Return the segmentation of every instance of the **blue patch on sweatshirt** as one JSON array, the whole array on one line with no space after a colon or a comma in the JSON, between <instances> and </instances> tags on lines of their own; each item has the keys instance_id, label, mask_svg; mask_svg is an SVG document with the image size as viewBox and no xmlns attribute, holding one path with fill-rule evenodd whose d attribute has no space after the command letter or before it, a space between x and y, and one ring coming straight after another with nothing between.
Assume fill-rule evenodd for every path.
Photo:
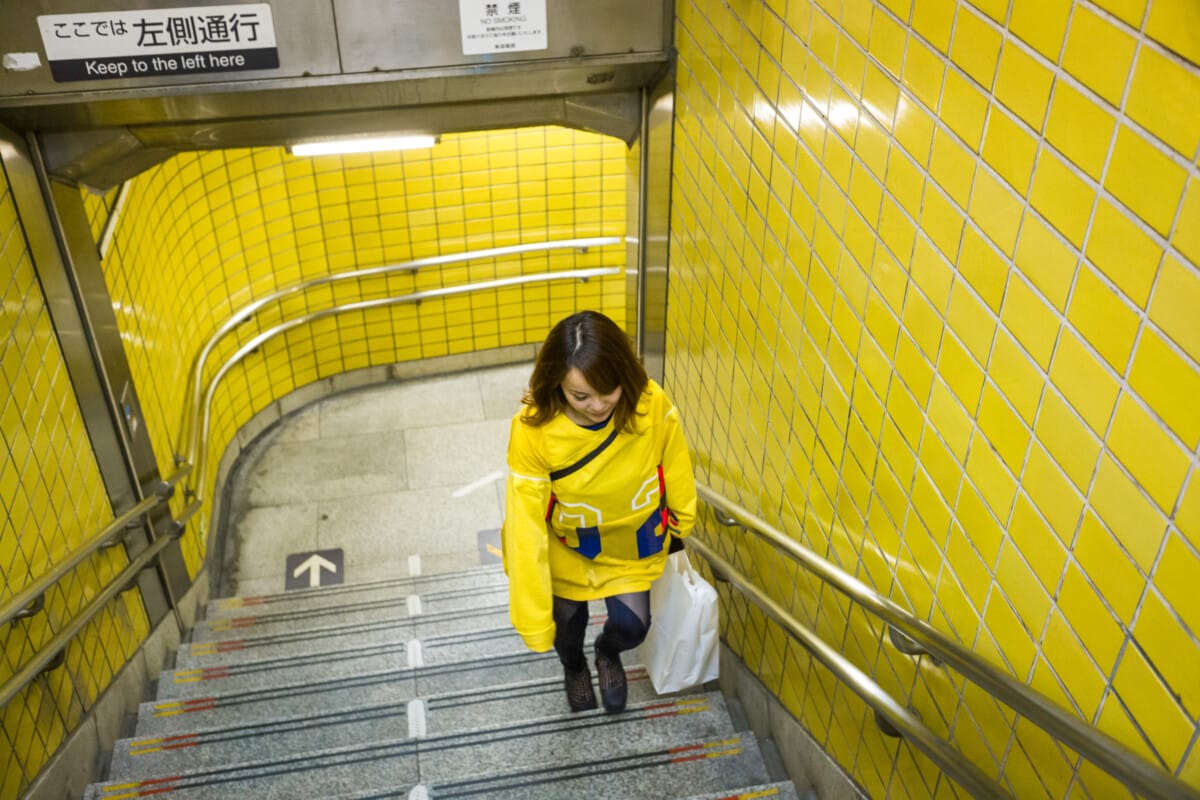
<instances>
[{"instance_id":1,"label":"blue patch on sweatshirt","mask_svg":"<svg viewBox=\"0 0 1200 800\"><path fill-rule=\"evenodd\" d=\"M578 547L574 548L577 552L589 559L594 559L601 551L601 544L599 528L594 526L585 528L577 528L576 531L579 543Z\"/></svg>"},{"instance_id":2,"label":"blue patch on sweatshirt","mask_svg":"<svg viewBox=\"0 0 1200 800\"><path fill-rule=\"evenodd\" d=\"M656 509L651 515L639 528L636 535L639 558L644 558L661 552L663 548L662 523L662 509Z\"/></svg>"}]
</instances>

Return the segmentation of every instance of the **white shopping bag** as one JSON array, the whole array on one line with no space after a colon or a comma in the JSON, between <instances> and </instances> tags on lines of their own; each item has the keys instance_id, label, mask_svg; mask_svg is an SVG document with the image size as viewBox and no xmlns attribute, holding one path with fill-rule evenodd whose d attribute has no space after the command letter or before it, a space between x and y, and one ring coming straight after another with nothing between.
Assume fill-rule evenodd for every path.
<instances>
[{"instance_id":1,"label":"white shopping bag","mask_svg":"<svg viewBox=\"0 0 1200 800\"><path fill-rule=\"evenodd\" d=\"M719 672L718 598L716 591L691 565L684 550L669 555L663 574L653 584L650 591L651 625L646 639L641 646L642 659L655 690L659 693L674 692L718 678Z\"/></svg>"}]
</instances>

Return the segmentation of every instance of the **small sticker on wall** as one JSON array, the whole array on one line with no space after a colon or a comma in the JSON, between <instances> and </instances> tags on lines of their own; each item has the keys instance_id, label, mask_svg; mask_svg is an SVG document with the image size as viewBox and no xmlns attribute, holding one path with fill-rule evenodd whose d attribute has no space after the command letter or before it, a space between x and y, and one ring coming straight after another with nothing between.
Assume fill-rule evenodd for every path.
<instances>
[{"instance_id":1,"label":"small sticker on wall","mask_svg":"<svg viewBox=\"0 0 1200 800\"><path fill-rule=\"evenodd\" d=\"M465 55L500 53L512 51L544 50L548 47L546 0L459 0L463 51Z\"/></svg>"}]
</instances>

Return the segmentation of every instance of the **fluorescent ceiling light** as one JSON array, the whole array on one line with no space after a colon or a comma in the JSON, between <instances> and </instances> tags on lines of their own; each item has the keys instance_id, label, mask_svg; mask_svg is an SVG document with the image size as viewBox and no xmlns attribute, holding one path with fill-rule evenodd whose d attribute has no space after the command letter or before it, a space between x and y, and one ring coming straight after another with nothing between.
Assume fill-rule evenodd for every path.
<instances>
[{"instance_id":1,"label":"fluorescent ceiling light","mask_svg":"<svg viewBox=\"0 0 1200 800\"><path fill-rule=\"evenodd\" d=\"M387 151L428 148L437 143L437 137L430 135L401 136L345 139L311 142L292 145L289 150L294 156L310 156Z\"/></svg>"}]
</instances>

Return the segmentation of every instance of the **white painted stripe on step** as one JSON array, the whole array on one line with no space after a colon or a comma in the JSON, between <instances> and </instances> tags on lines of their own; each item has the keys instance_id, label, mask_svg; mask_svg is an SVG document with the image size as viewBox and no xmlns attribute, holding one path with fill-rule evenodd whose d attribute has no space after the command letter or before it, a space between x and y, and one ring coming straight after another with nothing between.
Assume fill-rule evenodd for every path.
<instances>
[{"instance_id":1,"label":"white painted stripe on step","mask_svg":"<svg viewBox=\"0 0 1200 800\"><path fill-rule=\"evenodd\" d=\"M426 705L424 699L412 699L407 706L407 716L409 731L409 738L423 738L426 734Z\"/></svg>"},{"instance_id":2,"label":"white painted stripe on step","mask_svg":"<svg viewBox=\"0 0 1200 800\"><path fill-rule=\"evenodd\" d=\"M452 495L456 498L462 497L497 481L505 477L505 471L495 471L487 475L454 491Z\"/></svg>"},{"instance_id":3,"label":"white painted stripe on step","mask_svg":"<svg viewBox=\"0 0 1200 800\"><path fill-rule=\"evenodd\" d=\"M408 557L408 572L409 576L417 576L421 575L422 566L420 554L413 554Z\"/></svg>"},{"instance_id":4,"label":"white painted stripe on step","mask_svg":"<svg viewBox=\"0 0 1200 800\"><path fill-rule=\"evenodd\" d=\"M421 641L417 639L408 640L406 647L406 651L408 658L408 667L411 668L423 667L423 657Z\"/></svg>"},{"instance_id":5,"label":"white painted stripe on step","mask_svg":"<svg viewBox=\"0 0 1200 800\"><path fill-rule=\"evenodd\" d=\"M411 617L422 615L422 602L420 596L415 594L407 596L408 615Z\"/></svg>"},{"instance_id":6,"label":"white painted stripe on step","mask_svg":"<svg viewBox=\"0 0 1200 800\"><path fill-rule=\"evenodd\" d=\"M429 800L429 796L427 788L421 784L412 788L409 793L407 800Z\"/></svg>"}]
</instances>

